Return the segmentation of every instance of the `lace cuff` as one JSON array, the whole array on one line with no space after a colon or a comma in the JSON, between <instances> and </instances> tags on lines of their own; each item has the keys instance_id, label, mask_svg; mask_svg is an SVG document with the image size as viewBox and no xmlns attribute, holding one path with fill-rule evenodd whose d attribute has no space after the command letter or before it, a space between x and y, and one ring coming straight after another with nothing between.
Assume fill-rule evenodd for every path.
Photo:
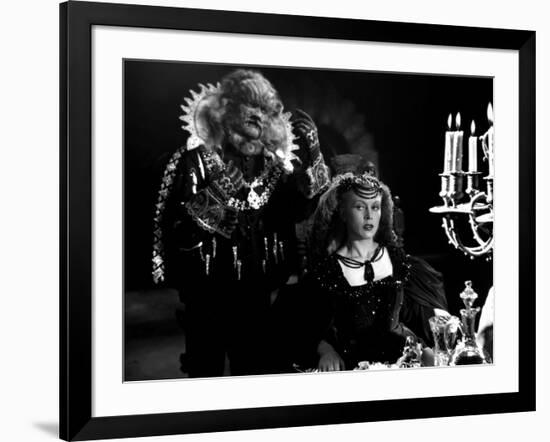
<instances>
[{"instance_id":1,"label":"lace cuff","mask_svg":"<svg viewBox=\"0 0 550 442\"><path fill-rule=\"evenodd\" d=\"M322 155L320 155L311 167L307 168L305 172L305 182L302 191L306 198L310 199L317 195L329 185L330 181L329 174L329 170L325 163Z\"/></svg>"}]
</instances>

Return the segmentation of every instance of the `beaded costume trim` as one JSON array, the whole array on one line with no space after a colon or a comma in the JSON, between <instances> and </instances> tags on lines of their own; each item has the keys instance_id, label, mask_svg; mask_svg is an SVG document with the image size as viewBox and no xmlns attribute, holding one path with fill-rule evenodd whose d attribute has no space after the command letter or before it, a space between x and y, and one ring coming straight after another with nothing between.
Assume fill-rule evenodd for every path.
<instances>
[{"instance_id":1,"label":"beaded costume trim","mask_svg":"<svg viewBox=\"0 0 550 442\"><path fill-rule=\"evenodd\" d=\"M227 205L241 211L255 209L256 210L261 208L267 203L279 180L279 179L283 172L280 167L274 166L270 166L262 176L256 179L251 183L246 183L245 186L249 189L246 201L244 201L234 197L230 198ZM255 189L259 187L264 188L259 194Z\"/></svg>"},{"instance_id":2,"label":"beaded costume trim","mask_svg":"<svg viewBox=\"0 0 550 442\"><path fill-rule=\"evenodd\" d=\"M224 206L209 189L203 189L194 195L193 199L185 203L185 207L187 211L197 225L209 233L218 233L224 237L229 238L231 234L227 229L224 229L222 225L224 216Z\"/></svg>"},{"instance_id":3,"label":"beaded costume trim","mask_svg":"<svg viewBox=\"0 0 550 442\"><path fill-rule=\"evenodd\" d=\"M153 265L152 275L154 283L159 283L164 281L165 273L164 250L162 224L166 203L174 183L175 178L178 165L187 147L184 146L175 151L168 162L163 175L155 206L155 214L153 220L153 246L152 267Z\"/></svg>"},{"instance_id":4,"label":"beaded costume trim","mask_svg":"<svg viewBox=\"0 0 550 442\"><path fill-rule=\"evenodd\" d=\"M351 189L357 185L363 186L369 189L372 196L368 196L371 198L381 193L382 191L381 185L378 179L367 172L360 175L357 175L351 172L348 172L337 176L333 181L333 186L338 187L340 191L345 192Z\"/></svg>"},{"instance_id":5,"label":"beaded costume trim","mask_svg":"<svg viewBox=\"0 0 550 442\"><path fill-rule=\"evenodd\" d=\"M394 266L394 275L375 281L371 281L359 286L350 286L340 270L336 258L332 255L328 257L318 266L316 280L322 288L331 292L343 293L358 302L364 298L369 296L374 288L385 287L391 287L400 288L407 282L410 277L410 272L411 266L409 258L402 249L391 247L386 247ZM345 290L341 290L344 282Z\"/></svg>"},{"instance_id":6,"label":"beaded costume trim","mask_svg":"<svg viewBox=\"0 0 550 442\"><path fill-rule=\"evenodd\" d=\"M279 179L283 172L282 168L272 164L267 173L267 183L259 182L253 187L261 186L265 189L259 194L254 191L252 185L249 194L253 192L257 199L242 201L231 197L226 206L210 192L205 189L199 193L204 192L203 196L196 196L192 202L188 202L185 207L192 218L198 226L209 233L218 233L227 238L232 234L226 229L222 222L224 210L238 210L257 209L267 203ZM165 260L162 225L166 204L174 183L180 161L187 148L183 145L171 157L166 166L155 206L155 214L153 218L153 238L152 275L154 283L158 284L165 280ZM202 147L198 150L200 163L205 167L207 177L225 171L225 165L219 155L209 149ZM231 189L223 188L224 192L231 192Z\"/></svg>"},{"instance_id":7,"label":"beaded costume trim","mask_svg":"<svg viewBox=\"0 0 550 442\"><path fill-rule=\"evenodd\" d=\"M153 218L153 242L152 265L152 277L155 284L162 283L165 279L165 260L162 225L167 201L171 192L177 173L179 163L184 154L188 150L188 146L182 146L171 156L165 168L155 206L155 214ZM200 159L205 165L209 173L212 173L223 168L224 164L217 154L205 148L199 149ZM208 230L206 227L197 222L198 225Z\"/></svg>"},{"instance_id":8,"label":"beaded costume trim","mask_svg":"<svg viewBox=\"0 0 550 442\"><path fill-rule=\"evenodd\" d=\"M282 167L274 163L273 159L265 158L267 164L265 169L260 176L256 178L250 183L244 181L244 187L249 189L247 199L244 201L236 197L229 195L234 195L238 189L233 188L229 179L225 180L221 179L222 193L228 197L225 203L229 207L242 211L247 210L257 210L264 206L268 201L280 178L283 173ZM204 157L207 171L210 175L224 171L226 167L220 157L212 152L204 150L202 153ZM259 193L254 189L263 188Z\"/></svg>"}]
</instances>

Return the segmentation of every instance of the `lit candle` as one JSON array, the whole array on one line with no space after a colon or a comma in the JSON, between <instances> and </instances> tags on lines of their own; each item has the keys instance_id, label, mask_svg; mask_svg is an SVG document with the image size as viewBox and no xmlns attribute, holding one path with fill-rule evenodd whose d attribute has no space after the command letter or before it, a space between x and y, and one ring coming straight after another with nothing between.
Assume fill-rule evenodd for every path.
<instances>
[{"instance_id":1,"label":"lit candle","mask_svg":"<svg viewBox=\"0 0 550 442\"><path fill-rule=\"evenodd\" d=\"M449 173L451 169L451 161L452 145L453 133L451 130L452 119L452 115L449 114L447 122L448 129L445 133L445 145L444 160L444 164L443 173Z\"/></svg>"},{"instance_id":2,"label":"lit candle","mask_svg":"<svg viewBox=\"0 0 550 442\"><path fill-rule=\"evenodd\" d=\"M477 172L477 138L475 135L475 123L472 119L471 126L471 134L469 138L468 162L468 172Z\"/></svg>"},{"instance_id":3,"label":"lit candle","mask_svg":"<svg viewBox=\"0 0 550 442\"><path fill-rule=\"evenodd\" d=\"M455 120L457 130L454 133L453 147L452 152L452 172L458 172L462 171L462 166L463 144L463 131L460 131L461 119L460 113L457 113Z\"/></svg>"},{"instance_id":4,"label":"lit candle","mask_svg":"<svg viewBox=\"0 0 550 442\"><path fill-rule=\"evenodd\" d=\"M275 264L278 264L278 251L277 247L278 247L277 243L274 242L272 247L272 251L273 257Z\"/></svg>"},{"instance_id":5,"label":"lit candle","mask_svg":"<svg viewBox=\"0 0 550 442\"><path fill-rule=\"evenodd\" d=\"M233 258L233 267L235 268L237 267L238 257L238 247L236 246L232 246Z\"/></svg>"},{"instance_id":6,"label":"lit candle","mask_svg":"<svg viewBox=\"0 0 550 442\"><path fill-rule=\"evenodd\" d=\"M242 262L241 260L237 260L236 269L237 267L237 279L240 280L241 280L241 276Z\"/></svg>"},{"instance_id":7,"label":"lit candle","mask_svg":"<svg viewBox=\"0 0 550 442\"><path fill-rule=\"evenodd\" d=\"M273 236L273 240L272 251L274 260L277 265L278 262L278 248L277 250L278 244L277 237L277 233L274 233Z\"/></svg>"},{"instance_id":8,"label":"lit candle","mask_svg":"<svg viewBox=\"0 0 550 442\"><path fill-rule=\"evenodd\" d=\"M493 127L494 122L494 118L492 105L490 102L487 109L487 117L490 124L488 131L488 137L487 141L488 145L488 152L489 174L490 177L494 176L494 125Z\"/></svg>"}]
</instances>

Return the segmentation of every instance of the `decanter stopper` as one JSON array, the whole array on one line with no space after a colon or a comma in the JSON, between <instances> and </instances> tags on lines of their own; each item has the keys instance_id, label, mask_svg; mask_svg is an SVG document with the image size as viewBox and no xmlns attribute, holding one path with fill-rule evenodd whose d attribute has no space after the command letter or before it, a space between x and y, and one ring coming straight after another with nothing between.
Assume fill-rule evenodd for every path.
<instances>
[{"instance_id":1,"label":"decanter stopper","mask_svg":"<svg viewBox=\"0 0 550 442\"><path fill-rule=\"evenodd\" d=\"M461 291L460 298L462 299L465 306L467 310L471 310L475 301L478 297L477 293L473 290L472 285L472 281L468 280L469 281L465 281L465 288L462 293Z\"/></svg>"}]
</instances>

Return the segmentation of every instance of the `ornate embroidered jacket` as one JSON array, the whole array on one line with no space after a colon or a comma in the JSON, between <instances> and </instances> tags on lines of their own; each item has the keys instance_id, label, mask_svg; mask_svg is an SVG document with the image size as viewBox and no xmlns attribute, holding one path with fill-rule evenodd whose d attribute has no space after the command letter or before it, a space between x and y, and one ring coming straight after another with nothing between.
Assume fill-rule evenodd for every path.
<instances>
[{"instance_id":1,"label":"ornate embroidered jacket","mask_svg":"<svg viewBox=\"0 0 550 442\"><path fill-rule=\"evenodd\" d=\"M154 222L153 267L153 278L155 282L164 281L168 273L180 280L181 268L176 269L168 262L172 260L179 266L189 259L200 260L204 274L213 276L222 271L227 278L228 268L234 280L264 276L274 287L287 276L296 264L295 249L295 223L309 215L315 207L316 197L329 182L328 170L321 156L310 168L289 175L262 155L246 157L227 145L223 151L223 159L213 151L202 146L192 151L179 150L172 157L166 167L157 203ZM243 173L244 185L239 189L235 189L231 180L224 176L225 164L230 161Z\"/></svg>"}]
</instances>

